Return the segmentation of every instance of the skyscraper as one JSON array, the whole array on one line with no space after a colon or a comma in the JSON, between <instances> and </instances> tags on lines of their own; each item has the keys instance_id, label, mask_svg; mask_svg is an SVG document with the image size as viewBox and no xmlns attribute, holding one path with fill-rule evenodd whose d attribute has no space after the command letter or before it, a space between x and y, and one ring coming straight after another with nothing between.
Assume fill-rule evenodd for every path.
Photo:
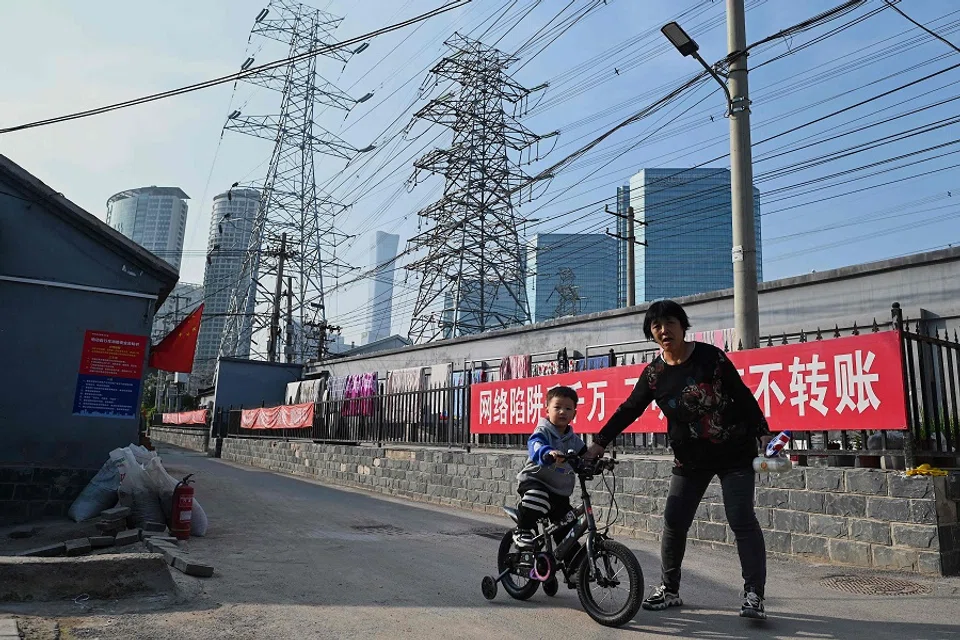
<instances>
[{"instance_id":1,"label":"skyscraper","mask_svg":"<svg viewBox=\"0 0 960 640\"><path fill-rule=\"evenodd\" d=\"M164 260L179 270L181 262L185 227L188 210L187 201L190 197L178 187L163 187L151 186L124 191L111 196L107 202L107 224Z\"/></svg>"},{"instance_id":2,"label":"skyscraper","mask_svg":"<svg viewBox=\"0 0 960 640\"><path fill-rule=\"evenodd\" d=\"M236 287L256 274L243 273L244 257L250 244L253 225L260 202L260 191L253 189L238 189L219 194L214 198L207 247L207 262L204 275L204 295L205 305L198 340L191 386L205 386L211 384L231 297ZM239 357L249 357L249 340L245 340L246 352L235 354ZM251 329L248 322L244 332L248 337Z\"/></svg>"},{"instance_id":3,"label":"skyscraper","mask_svg":"<svg viewBox=\"0 0 960 640\"><path fill-rule=\"evenodd\" d=\"M630 186L628 184L617 188L616 209L616 226L617 234L621 239L617 239L618 287L618 308L623 308L627 306L628 298L627 275L628 271L627 264L629 249L629 243L621 238L628 238L628 223L626 218L630 205Z\"/></svg>"},{"instance_id":4,"label":"skyscraper","mask_svg":"<svg viewBox=\"0 0 960 640\"><path fill-rule=\"evenodd\" d=\"M605 234L538 234L533 237L527 260L527 286L533 323L560 317L598 312L618 308L618 240Z\"/></svg>"},{"instance_id":5,"label":"skyscraper","mask_svg":"<svg viewBox=\"0 0 960 640\"><path fill-rule=\"evenodd\" d=\"M705 169L656 168L641 170L631 178L629 190L630 206L634 207L636 244L636 302L679 297L732 288L733 284L732 247L732 213L729 169ZM762 278L761 225L759 191L754 187L754 214L756 234L758 280Z\"/></svg>"},{"instance_id":6,"label":"skyscraper","mask_svg":"<svg viewBox=\"0 0 960 640\"><path fill-rule=\"evenodd\" d=\"M394 266L392 262L396 259L399 240L399 235L378 231L374 235L371 247L371 255L373 259L373 267L379 267L383 266L371 280L369 288L369 301L370 315L366 327L361 336L361 344L368 344L380 340L389 336L391 331L394 272Z\"/></svg>"}]
</instances>

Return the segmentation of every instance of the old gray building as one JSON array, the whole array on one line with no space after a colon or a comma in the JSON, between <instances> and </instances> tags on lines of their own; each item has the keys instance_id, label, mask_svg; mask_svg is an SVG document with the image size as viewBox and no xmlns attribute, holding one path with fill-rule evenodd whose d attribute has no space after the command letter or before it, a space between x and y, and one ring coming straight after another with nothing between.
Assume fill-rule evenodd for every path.
<instances>
[{"instance_id":1,"label":"old gray building","mask_svg":"<svg viewBox=\"0 0 960 640\"><path fill-rule=\"evenodd\" d=\"M4 156L0 157L0 362L3 366L0 388L0 521L16 521L38 516L62 514L115 447L138 441L139 409L154 312L178 281L176 269L70 201Z\"/></svg>"}]
</instances>

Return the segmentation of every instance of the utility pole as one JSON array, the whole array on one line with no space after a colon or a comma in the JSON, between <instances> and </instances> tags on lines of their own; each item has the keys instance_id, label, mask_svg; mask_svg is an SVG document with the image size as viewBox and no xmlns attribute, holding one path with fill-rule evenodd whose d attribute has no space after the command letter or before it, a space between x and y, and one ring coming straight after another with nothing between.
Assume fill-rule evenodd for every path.
<instances>
[{"instance_id":1,"label":"utility pole","mask_svg":"<svg viewBox=\"0 0 960 640\"><path fill-rule=\"evenodd\" d=\"M286 233L282 233L278 261L278 271L276 277L275 290L268 345L268 360L271 362L277 362L277 352L279 333L279 324L283 283L283 276L284 264L286 256L286 241L287 237Z\"/></svg>"},{"instance_id":2,"label":"utility pole","mask_svg":"<svg viewBox=\"0 0 960 640\"><path fill-rule=\"evenodd\" d=\"M756 238L755 230L752 161L747 55L737 55L746 49L745 17L744 0L727 0L727 34L731 61L728 68L728 87L731 98L730 113L731 187L733 244L732 255L734 282L734 312L736 333L744 349L759 348L759 317Z\"/></svg>"},{"instance_id":3,"label":"utility pole","mask_svg":"<svg viewBox=\"0 0 960 640\"><path fill-rule=\"evenodd\" d=\"M635 235L635 216L633 207L628 207L627 215L609 209L609 204L605 208L605 212L620 218L626 219L627 223L627 236L611 233L607 229L606 234L623 241L627 242L628 246L627 259L627 307L636 306L635 283L635 247L638 243L643 246L647 246L647 242L637 242ZM641 220L640 225L647 225Z\"/></svg>"},{"instance_id":4,"label":"utility pole","mask_svg":"<svg viewBox=\"0 0 960 640\"><path fill-rule=\"evenodd\" d=\"M286 327L286 335L285 348L286 362L291 364L294 360L294 346L293 339L294 335L293 320L293 280L292 276L287 276L287 304Z\"/></svg>"}]
</instances>

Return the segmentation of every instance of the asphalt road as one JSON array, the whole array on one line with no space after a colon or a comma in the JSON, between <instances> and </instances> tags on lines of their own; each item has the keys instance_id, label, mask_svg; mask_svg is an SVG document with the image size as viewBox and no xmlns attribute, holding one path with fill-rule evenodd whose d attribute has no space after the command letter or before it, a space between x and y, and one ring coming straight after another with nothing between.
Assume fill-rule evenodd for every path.
<instances>
[{"instance_id":1,"label":"asphalt road","mask_svg":"<svg viewBox=\"0 0 960 640\"><path fill-rule=\"evenodd\" d=\"M733 553L697 547L688 549L682 592L686 607L657 613L641 611L630 625L616 631L597 625L582 610L575 592L562 587L554 599L539 592L528 602L513 601L502 589L495 601L487 602L480 593L480 578L494 570L499 534L508 527L508 520L396 500L235 465L161 446L162 459L173 475L194 472L198 498L211 520L207 537L190 541L190 554L215 564L215 577L197 582L197 592L188 602L162 611L118 613L116 609L92 607L85 615L60 621L75 638L162 638L166 640L222 638L558 638L706 638L717 640L748 638L893 639L959 638L960 634L960 579L932 579L771 560L767 604L771 619L762 624L738 618L739 565ZM917 581L931 590L928 595L899 598L849 594L821 586L820 579L837 574L892 577ZM634 550L644 570L648 588L658 577L657 543L621 539Z\"/></svg>"}]
</instances>

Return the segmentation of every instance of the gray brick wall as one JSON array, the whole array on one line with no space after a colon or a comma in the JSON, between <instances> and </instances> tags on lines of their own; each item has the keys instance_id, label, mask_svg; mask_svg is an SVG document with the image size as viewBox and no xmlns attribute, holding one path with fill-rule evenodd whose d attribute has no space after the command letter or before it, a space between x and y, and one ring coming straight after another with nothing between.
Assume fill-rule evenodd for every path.
<instances>
[{"instance_id":1,"label":"gray brick wall","mask_svg":"<svg viewBox=\"0 0 960 640\"><path fill-rule=\"evenodd\" d=\"M910 571L925 574L960 573L960 525L957 521L957 501L948 495L945 478L906 477L896 472L862 469L798 468L786 474L759 474L756 495L757 512L769 552L831 563ZM223 458L248 465L426 502L501 515L502 505L516 505L515 475L525 460L525 453L480 451L469 453L437 450L339 446L310 443L228 438L223 443ZM615 532L644 538L659 537L673 462L663 459L632 457L621 460L617 475L617 499L621 516ZM732 548L735 540L726 520L719 483L715 480L708 488L688 537L695 544ZM591 493L601 519L607 507L602 490Z\"/></svg>"},{"instance_id":2,"label":"gray brick wall","mask_svg":"<svg viewBox=\"0 0 960 640\"><path fill-rule=\"evenodd\" d=\"M0 467L0 524L16 524L45 517L58 516L65 516L68 508L95 474L97 470L86 470L51 468L11 467Z\"/></svg>"},{"instance_id":3,"label":"gray brick wall","mask_svg":"<svg viewBox=\"0 0 960 640\"><path fill-rule=\"evenodd\" d=\"M189 450L201 452L208 452L208 433L206 429L202 430L198 429L187 429L171 427L162 427L150 426L148 434L152 441L171 444Z\"/></svg>"}]
</instances>

